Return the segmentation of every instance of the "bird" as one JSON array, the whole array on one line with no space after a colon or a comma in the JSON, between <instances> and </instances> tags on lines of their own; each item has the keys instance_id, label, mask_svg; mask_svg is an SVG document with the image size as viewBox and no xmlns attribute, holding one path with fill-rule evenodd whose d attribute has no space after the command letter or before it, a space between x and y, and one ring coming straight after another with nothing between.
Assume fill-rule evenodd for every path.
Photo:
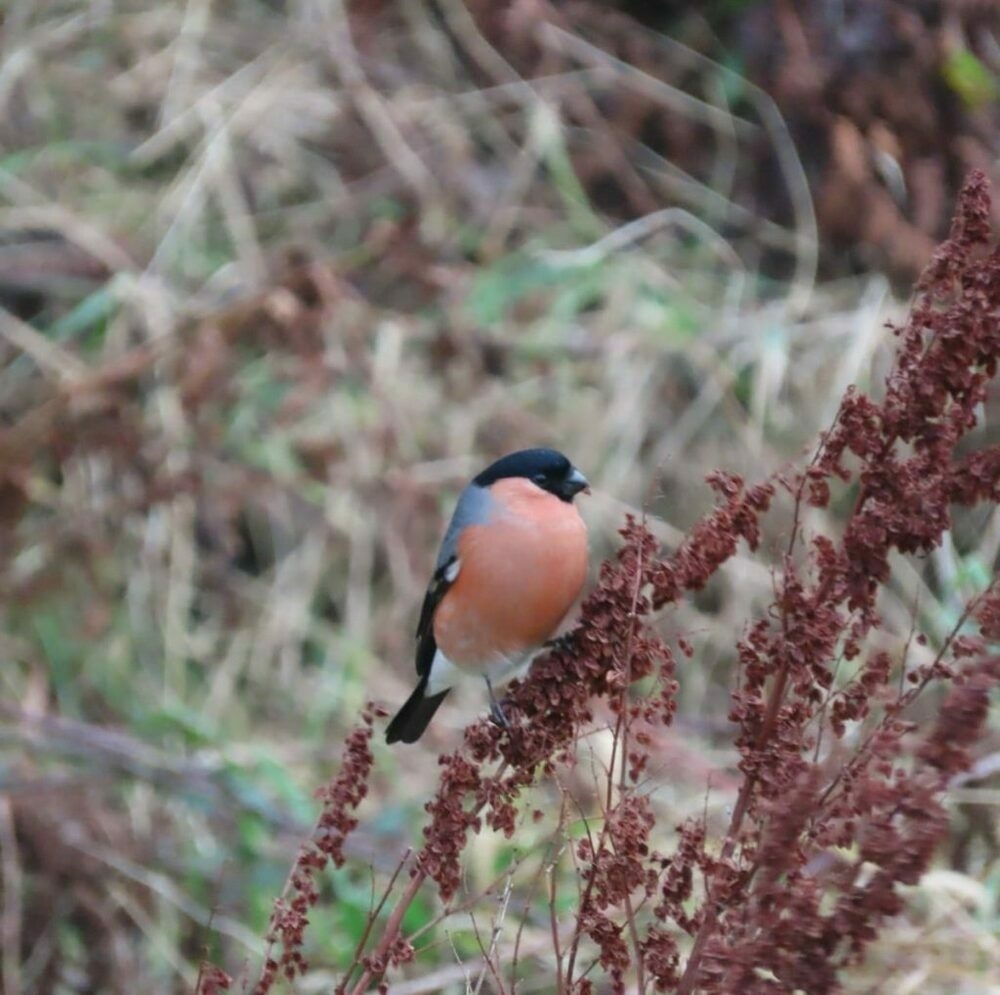
<instances>
[{"instance_id":1,"label":"bird","mask_svg":"<svg viewBox=\"0 0 1000 995\"><path fill-rule=\"evenodd\" d=\"M506 718L494 695L494 687L510 677L552 637L583 589L588 569L588 539L586 526L573 500L580 492L589 492L588 480L563 453L547 448L530 448L511 453L486 466L462 491L441 544L433 574L423 601L416 632L417 687L387 726L386 742L416 743L447 694L458 683L471 677L485 679L494 720L506 726Z\"/></svg>"}]
</instances>

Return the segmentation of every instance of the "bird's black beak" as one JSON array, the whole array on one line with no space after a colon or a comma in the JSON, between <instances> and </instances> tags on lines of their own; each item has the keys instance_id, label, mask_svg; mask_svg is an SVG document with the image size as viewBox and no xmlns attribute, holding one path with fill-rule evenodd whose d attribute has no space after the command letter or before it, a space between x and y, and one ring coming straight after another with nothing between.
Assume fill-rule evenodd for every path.
<instances>
[{"instance_id":1,"label":"bird's black beak","mask_svg":"<svg viewBox=\"0 0 1000 995\"><path fill-rule=\"evenodd\" d=\"M576 494L581 492L590 493L589 480L578 470L574 467L571 472L566 478L563 488L564 493L567 499L572 499Z\"/></svg>"}]
</instances>

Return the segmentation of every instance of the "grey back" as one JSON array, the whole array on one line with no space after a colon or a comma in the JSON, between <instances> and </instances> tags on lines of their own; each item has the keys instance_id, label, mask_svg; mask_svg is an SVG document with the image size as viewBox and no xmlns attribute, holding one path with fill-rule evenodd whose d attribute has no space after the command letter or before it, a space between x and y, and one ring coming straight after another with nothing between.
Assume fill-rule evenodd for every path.
<instances>
[{"instance_id":1,"label":"grey back","mask_svg":"<svg viewBox=\"0 0 1000 995\"><path fill-rule=\"evenodd\" d=\"M472 483L467 486L460 497L442 542L435 569L441 569L453 558L458 556L458 540L463 529L470 525L486 524L493 517L496 507L496 500L487 489Z\"/></svg>"}]
</instances>

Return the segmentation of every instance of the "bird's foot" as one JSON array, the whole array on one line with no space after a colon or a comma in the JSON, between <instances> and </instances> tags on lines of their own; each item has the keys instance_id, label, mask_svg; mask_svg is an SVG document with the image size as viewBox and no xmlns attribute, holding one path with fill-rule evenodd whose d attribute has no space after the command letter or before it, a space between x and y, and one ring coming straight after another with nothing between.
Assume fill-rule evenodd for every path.
<instances>
[{"instance_id":1,"label":"bird's foot","mask_svg":"<svg viewBox=\"0 0 1000 995\"><path fill-rule=\"evenodd\" d=\"M493 722L501 728L510 732L511 725L501 704L496 698L490 680L486 677L486 682L488 690L490 703L490 715Z\"/></svg>"},{"instance_id":2,"label":"bird's foot","mask_svg":"<svg viewBox=\"0 0 1000 995\"><path fill-rule=\"evenodd\" d=\"M550 640L543 645L545 649L566 653L570 652L575 646L575 634L571 631L563 634Z\"/></svg>"}]
</instances>

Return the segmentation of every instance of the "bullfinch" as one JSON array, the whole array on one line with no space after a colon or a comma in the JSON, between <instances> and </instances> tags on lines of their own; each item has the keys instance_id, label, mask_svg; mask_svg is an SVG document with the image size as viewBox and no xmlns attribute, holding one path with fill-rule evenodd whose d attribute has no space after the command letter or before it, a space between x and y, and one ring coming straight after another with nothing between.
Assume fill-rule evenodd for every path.
<instances>
[{"instance_id":1,"label":"bullfinch","mask_svg":"<svg viewBox=\"0 0 1000 995\"><path fill-rule=\"evenodd\" d=\"M577 598L586 579L588 563L587 529L572 500L589 486L587 480L561 452L540 448L514 452L488 466L463 490L439 550L435 570L424 599L417 629L416 667L418 686L387 727L387 743L417 741L450 689L460 681L472 677L485 679L494 716L503 724L504 716L493 696L493 687L513 675L554 633Z\"/></svg>"}]
</instances>

